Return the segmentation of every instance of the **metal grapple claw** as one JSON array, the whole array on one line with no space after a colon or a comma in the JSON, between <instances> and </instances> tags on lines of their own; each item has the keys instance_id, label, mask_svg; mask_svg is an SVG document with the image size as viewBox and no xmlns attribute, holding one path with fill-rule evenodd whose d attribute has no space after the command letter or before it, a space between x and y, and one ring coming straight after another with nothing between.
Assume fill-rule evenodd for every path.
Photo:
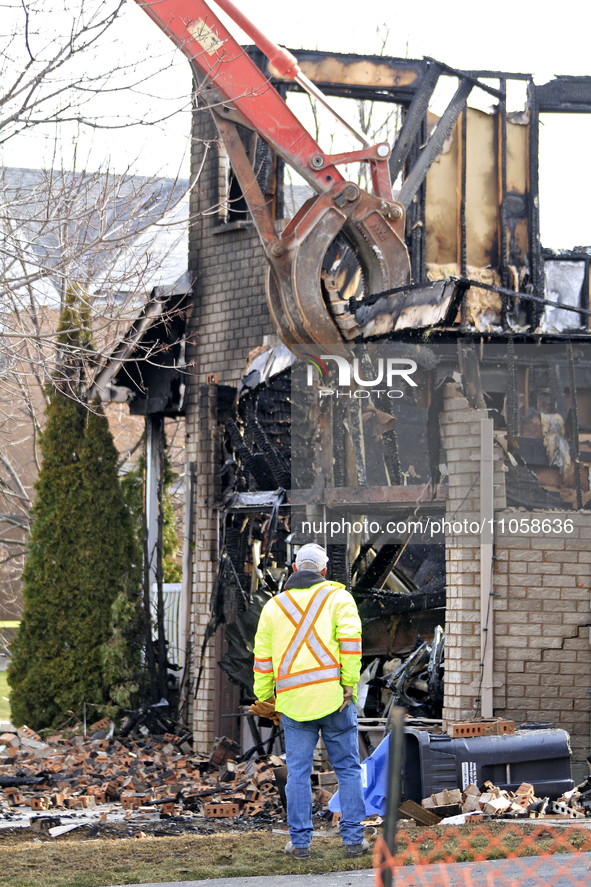
<instances>
[{"instance_id":1,"label":"metal grapple claw","mask_svg":"<svg viewBox=\"0 0 591 887\"><path fill-rule=\"evenodd\" d=\"M340 183L331 190L311 198L305 203L267 251L269 266L267 281L267 302L275 325L287 345L348 341L360 334L355 317L348 310L348 299L352 296L381 292L408 283L410 276L409 258L402 236L404 228L404 211L399 205L368 194L352 183ZM358 268L351 273L340 273L338 252L331 248L337 238L349 245L358 263Z\"/></svg>"}]
</instances>

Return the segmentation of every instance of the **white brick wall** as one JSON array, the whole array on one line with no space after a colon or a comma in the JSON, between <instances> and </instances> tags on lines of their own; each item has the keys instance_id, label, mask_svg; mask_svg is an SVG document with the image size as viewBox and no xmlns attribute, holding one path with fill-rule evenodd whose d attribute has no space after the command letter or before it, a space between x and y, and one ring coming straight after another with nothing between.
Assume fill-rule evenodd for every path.
<instances>
[{"instance_id":1,"label":"white brick wall","mask_svg":"<svg viewBox=\"0 0 591 887\"><path fill-rule=\"evenodd\" d=\"M495 461L495 557L493 573L494 609L494 714L519 721L551 721L570 732L574 761L581 761L589 754L591 701L591 649L590 640L591 610L591 514L583 512L527 512L523 509L507 509L504 503L504 476L501 461ZM447 588L444 721L448 724L474 715L480 670L480 551L478 538L450 536L446 546ZM454 386L448 384L441 424L450 475L447 519L479 513L479 482L468 492L479 472L479 463L469 458L480 453L479 419L485 414L471 409ZM499 522L504 519L506 530L510 520L527 521L546 519L573 520L574 533L550 534L545 533L499 534Z\"/></svg>"}]
</instances>

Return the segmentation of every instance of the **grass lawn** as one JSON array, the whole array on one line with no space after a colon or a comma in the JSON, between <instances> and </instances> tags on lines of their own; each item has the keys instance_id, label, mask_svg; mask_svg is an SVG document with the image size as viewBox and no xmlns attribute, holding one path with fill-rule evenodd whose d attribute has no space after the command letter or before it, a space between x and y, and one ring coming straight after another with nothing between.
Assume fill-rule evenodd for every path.
<instances>
[{"instance_id":1,"label":"grass lawn","mask_svg":"<svg viewBox=\"0 0 591 887\"><path fill-rule=\"evenodd\" d=\"M4 839L0 840L0 887L98 887L109 884L142 883L265 875L315 873L370 868L372 863L371 853L357 859L346 858L339 838L314 838L311 859L300 861L284 855L285 837L259 832L205 836L153 837L118 839L69 839L69 835L57 840L42 836L41 841Z\"/></svg>"},{"instance_id":2,"label":"grass lawn","mask_svg":"<svg viewBox=\"0 0 591 887\"><path fill-rule=\"evenodd\" d=\"M267 830L209 835L151 836L141 833L132 837L90 837L78 831L56 839L43 835L33 836L28 829L15 829L0 835L0 887L102 887L109 884L140 884L182 880L290 874L312 874L372 868L372 854L354 859L346 857L339 837L314 834L311 859L299 861L283 854L287 835L273 835ZM496 859L509 855L526 856L590 848L591 834L588 829L577 827L555 830L534 820L514 825L503 821L486 823L486 827L445 827L400 829L398 849L400 865L419 862L464 862L475 858ZM411 860L407 854L412 845L416 852ZM404 883L403 868L398 883ZM532 873L538 863L532 860Z\"/></svg>"},{"instance_id":3,"label":"grass lawn","mask_svg":"<svg viewBox=\"0 0 591 887\"><path fill-rule=\"evenodd\" d=\"M3 697L8 697L9 693L9 690L6 679L6 672L0 670L0 721L10 721L10 709L8 701Z\"/></svg>"}]
</instances>

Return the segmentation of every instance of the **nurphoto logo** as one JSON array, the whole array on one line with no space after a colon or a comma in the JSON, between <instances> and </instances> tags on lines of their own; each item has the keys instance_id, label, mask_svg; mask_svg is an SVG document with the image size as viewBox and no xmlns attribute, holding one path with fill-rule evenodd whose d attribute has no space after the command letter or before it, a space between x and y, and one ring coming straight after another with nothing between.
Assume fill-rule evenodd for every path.
<instances>
[{"instance_id":1,"label":"nurphoto logo","mask_svg":"<svg viewBox=\"0 0 591 887\"><path fill-rule=\"evenodd\" d=\"M396 400L404 396L404 391L392 387L396 381L402 380L412 387L417 387L417 383L411 378L417 369L417 362L407 358L378 358L375 379L362 378L359 358L347 359L341 355L331 354L322 354L318 357L309 354L305 357L307 364L307 387L314 387L314 368L318 371L322 383L328 382L330 372L326 364L327 361L335 361L338 371L337 388L325 386L319 388L319 397L327 396L364 398L385 396ZM352 389L353 383L361 387ZM385 384L384 388L376 387ZM369 388L373 389L370 394Z\"/></svg>"}]
</instances>

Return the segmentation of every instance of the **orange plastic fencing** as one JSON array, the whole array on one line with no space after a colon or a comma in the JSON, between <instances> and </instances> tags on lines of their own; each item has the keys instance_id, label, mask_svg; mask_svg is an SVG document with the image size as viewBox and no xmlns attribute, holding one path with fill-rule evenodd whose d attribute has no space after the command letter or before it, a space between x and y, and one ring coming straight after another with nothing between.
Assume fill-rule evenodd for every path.
<instances>
[{"instance_id":1,"label":"orange plastic fencing","mask_svg":"<svg viewBox=\"0 0 591 887\"><path fill-rule=\"evenodd\" d=\"M398 884L408 887L552 887L571 887L591 884L591 830L574 824L560 827L544 824L526 830L516 823L504 825L500 821L494 830L483 824L464 831L452 826L437 833L430 829L419 829L415 835L402 828L397 832L395 853L391 854L383 838L379 836L374 848L375 887L384 887L385 883ZM384 877L386 871L391 873L389 879Z\"/></svg>"}]
</instances>

